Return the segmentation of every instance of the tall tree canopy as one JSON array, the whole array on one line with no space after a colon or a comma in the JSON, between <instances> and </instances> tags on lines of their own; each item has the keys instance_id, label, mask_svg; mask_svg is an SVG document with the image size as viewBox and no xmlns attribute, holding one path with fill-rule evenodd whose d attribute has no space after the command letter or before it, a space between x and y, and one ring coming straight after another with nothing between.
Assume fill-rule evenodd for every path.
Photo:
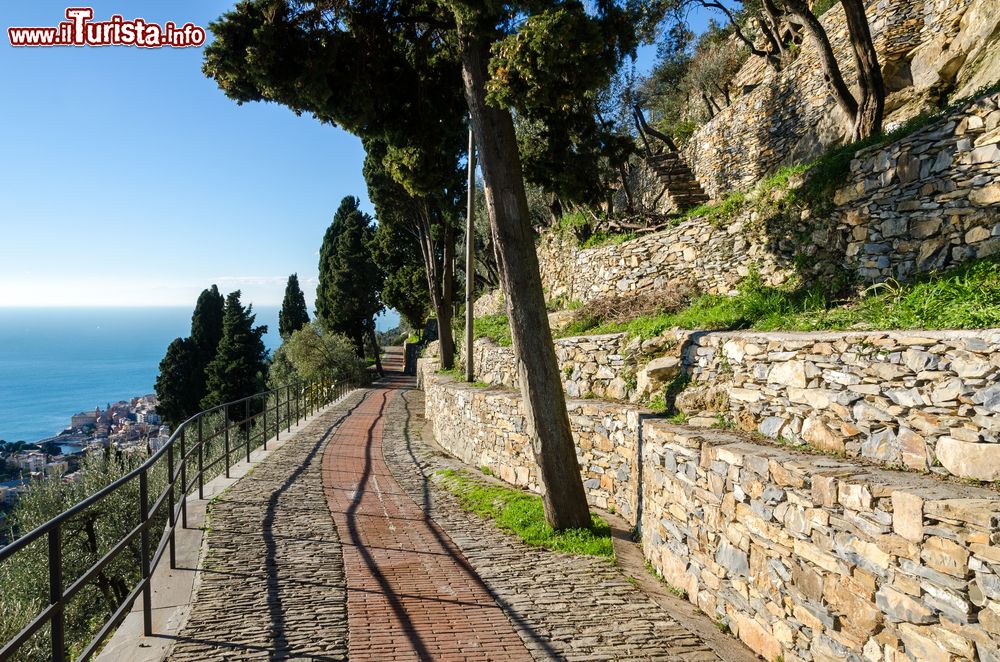
<instances>
[{"instance_id":1,"label":"tall tree canopy","mask_svg":"<svg viewBox=\"0 0 1000 662\"><path fill-rule=\"evenodd\" d=\"M537 79L549 85L546 98L557 102L574 99L610 79L616 60L634 48L635 38L626 39L628 21L640 21L646 2L599 0L591 13L580 0L536 0L520 2L457 0L394 1L350 0L334 3L300 0L245 0L211 27L217 39L206 50L205 71L236 101L271 100L385 144L384 168L410 195L420 198L446 191L458 160L439 157L463 152L463 119L467 109L478 147L502 287L505 293L527 416L543 484L547 519L557 529L589 526L591 520L580 476L544 301L512 115L516 88ZM536 56L532 44L541 39L563 39L566 44L550 72L547 55ZM490 68L491 56L503 60L507 51L528 56L508 58L510 66ZM545 123L572 113L552 106ZM529 44L519 44L518 36L524 26ZM573 26L570 35L558 33L566 26ZM541 116L544 109L524 108Z\"/></svg>"},{"instance_id":2,"label":"tall tree canopy","mask_svg":"<svg viewBox=\"0 0 1000 662\"><path fill-rule=\"evenodd\" d=\"M226 296L223 320L223 334L215 357L206 368L207 382L207 392L201 403L202 408L209 408L228 402L248 397L262 391L267 377L267 352L262 339L267 330L267 325L255 326L256 317L251 304L244 308L240 300L241 292L237 290ZM230 412L230 417L241 418L245 412ZM258 412L259 402L252 409Z\"/></svg>"},{"instance_id":3,"label":"tall tree canopy","mask_svg":"<svg viewBox=\"0 0 1000 662\"><path fill-rule=\"evenodd\" d=\"M372 255L374 230L371 217L360 210L360 202L356 197L348 196L343 199L326 234L320 251L319 284L317 299L317 315L329 331L343 334L354 340L359 358L365 355L365 340L374 335L374 318L384 307L380 298L383 274Z\"/></svg>"},{"instance_id":4,"label":"tall tree canopy","mask_svg":"<svg viewBox=\"0 0 1000 662\"><path fill-rule=\"evenodd\" d=\"M300 288L297 274L291 274L288 279L279 316L279 332L282 338L286 338L309 323L309 317L304 294Z\"/></svg>"},{"instance_id":5,"label":"tall tree canopy","mask_svg":"<svg viewBox=\"0 0 1000 662\"><path fill-rule=\"evenodd\" d=\"M210 362L215 358L218 346L223 336L223 321L225 301L217 286L215 284L203 291L198 298L192 317L190 338L196 354L196 365L194 372L191 397L200 403L207 391L205 370Z\"/></svg>"},{"instance_id":6,"label":"tall tree canopy","mask_svg":"<svg viewBox=\"0 0 1000 662\"><path fill-rule=\"evenodd\" d=\"M441 164L452 162L450 179L441 179L442 189L417 196L412 194L392 176L386 164L388 159L388 145L379 140L367 139L364 172L370 198L375 206L380 226L377 236L376 249L388 268L386 286L383 292L386 303L400 311L418 309L423 301L428 300L438 321L440 352L443 366L447 369L453 366L455 345L452 332L452 325L455 275L454 271L456 238L461 195L464 190L455 155L441 155ZM412 288L413 271L406 266L415 249L422 263L426 295L416 295ZM408 302L400 302L401 297L415 297ZM420 320L413 328L422 328L424 320Z\"/></svg>"},{"instance_id":7,"label":"tall tree canopy","mask_svg":"<svg viewBox=\"0 0 1000 662\"><path fill-rule=\"evenodd\" d=\"M168 347L165 355L159 365L159 372L155 385L155 390L158 400L157 413L174 429L185 420L199 411L200 399L194 388L199 381L204 381L203 376L198 380L199 364L197 350L191 338L176 338Z\"/></svg>"}]
</instances>

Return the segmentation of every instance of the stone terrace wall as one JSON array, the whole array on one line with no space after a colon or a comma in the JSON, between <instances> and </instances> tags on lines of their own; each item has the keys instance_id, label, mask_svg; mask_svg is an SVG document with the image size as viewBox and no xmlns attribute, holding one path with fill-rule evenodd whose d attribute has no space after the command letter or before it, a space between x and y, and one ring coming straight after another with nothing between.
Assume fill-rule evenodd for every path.
<instances>
[{"instance_id":1,"label":"stone terrace wall","mask_svg":"<svg viewBox=\"0 0 1000 662\"><path fill-rule=\"evenodd\" d=\"M994 491L941 482L929 477L868 469L848 462L740 442L721 432L692 432L658 421L647 421L643 428L643 502L640 529L644 553L667 581L687 592L689 600L711 616L727 622L734 633L767 660L912 660L916 661L995 660L1000 656L1000 495Z\"/></svg>"},{"instance_id":2,"label":"stone terrace wall","mask_svg":"<svg viewBox=\"0 0 1000 662\"><path fill-rule=\"evenodd\" d=\"M555 343L564 388L571 397L595 396L609 399L634 401L650 395L681 371L691 382L677 400L678 408L695 418L712 422L721 414L741 429L834 453L860 457L888 466L943 473L986 481L1000 480L1000 330L934 332L738 333L673 331L643 343L621 334L564 338ZM512 349L481 338L475 345L476 374L481 381L511 388L518 388Z\"/></svg>"},{"instance_id":3,"label":"stone terrace wall","mask_svg":"<svg viewBox=\"0 0 1000 662\"><path fill-rule=\"evenodd\" d=\"M597 506L612 505L631 523L638 523L644 554L658 572L710 616L727 623L734 633L767 660L910 660L951 662L956 659L996 660L1000 653L1000 493L911 473L880 471L851 461L750 443L731 432L685 428L643 415L632 406L594 401L570 401L568 405L589 500ZM505 481L538 491L537 477L518 395L505 390L475 388L436 374L436 363L425 359L420 362L429 420L439 443L468 464L486 466Z\"/></svg>"},{"instance_id":4,"label":"stone terrace wall","mask_svg":"<svg viewBox=\"0 0 1000 662\"><path fill-rule=\"evenodd\" d=\"M1000 477L1000 330L982 331L829 333L825 334L696 333L689 335L683 350L684 369L691 377L691 387L678 398L678 407L693 413L706 410L726 414L741 428L836 453L863 457L887 465L946 472L963 477L992 481Z\"/></svg>"},{"instance_id":5,"label":"stone terrace wall","mask_svg":"<svg viewBox=\"0 0 1000 662\"><path fill-rule=\"evenodd\" d=\"M511 391L479 388L436 374L437 362L421 358L420 367L422 388L426 391L426 418L432 422L435 438L441 446L467 464L488 468L502 480L538 492L540 488L537 465L534 461L520 397ZM577 454L589 503L598 507L615 510L633 525L637 521L637 446L640 408L633 405L592 400L570 400L567 405L572 430L577 443Z\"/></svg>"},{"instance_id":6,"label":"stone terrace wall","mask_svg":"<svg viewBox=\"0 0 1000 662\"><path fill-rule=\"evenodd\" d=\"M625 354L628 338L623 334L610 334L559 339L555 341L556 353L562 375L563 388L569 398L581 398L592 394L598 397L616 400L628 400L633 379L628 376L635 375L635 361L627 362ZM478 379L490 385L499 385L512 389L519 389L519 380L512 347L499 346L488 339L477 339L473 347L474 368Z\"/></svg>"},{"instance_id":7,"label":"stone terrace wall","mask_svg":"<svg viewBox=\"0 0 1000 662\"><path fill-rule=\"evenodd\" d=\"M732 190L746 189L781 165L816 157L829 146L843 141L844 134L842 116L827 89L816 50L807 39L798 58L779 73L769 69L760 58L751 58L735 81L749 92L735 97L732 104L698 129L683 151L707 195L717 200ZM867 4L867 13L890 91L903 90L897 98L890 97L888 110L904 106L903 116L912 116L924 108L934 106L947 82L940 79L958 76L960 82L975 75L959 72L968 60L971 65L989 32L974 39L977 27L960 23L967 12L973 15L968 22L988 22L976 12L968 12L970 6L983 5L986 20L994 10L991 0L916 0L896 1L874 0ZM856 78L843 9L838 4L821 18L850 85ZM969 39L955 39L963 28Z\"/></svg>"},{"instance_id":8,"label":"stone terrace wall","mask_svg":"<svg viewBox=\"0 0 1000 662\"><path fill-rule=\"evenodd\" d=\"M755 267L772 284L783 283L792 274L791 257L796 249L789 244L784 255L766 240L761 241L750 229L751 218L747 215L736 219L726 228L719 227L703 218L691 219L675 227L618 244L612 243L589 249L578 249L575 238L556 232L545 234L537 247L543 284L550 300L558 297L585 302L604 297L662 290L680 282L688 283L705 292L728 293Z\"/></svg>"},{"instance_id":9,"label":"stone terrace wall","mask_svg":"<svg viewBox=\"0 0 1000 662\"><path fill-rule=\"evenodd\" d=\"M814 264L832 263L853 269L865 282L881 282L889 278L906 279L920 273L952 266L964 260L995 254L1000 248L1000 96L998 92L965 105L948 117L882 149L868 150L852 163L850 179L837 195L835 210L826 218L797 221L792 228L760 219L753 210L739 215L723 228L702 218L688 220L675 227L619 244L611 243L589 249L579 249L573 237L554 231L543 236L537 249L543 282L550 300L558 297L585 302L602 297L662 290L682 281L710 293L729 293L752 268L757 269L769 284L783 284L795 271L796 255L808 255Z\"/></svg>"},{"instance_id":10,"label":"stone terrace wall","mask_svg":"<svg viewBox=\"0 0 1000 662\"><path fill-rule=\"evenodd\" d=\"M973 258L995 254L1000 248L1000 93L980 99L955 116L882 149L865 151L851 164L851 183L837 194L838 209L833 216L838 235L846 237L846 257L866 282L880 282L892 278L904 280L916 274L942 268Z\"/></svg>"}]
</instances>

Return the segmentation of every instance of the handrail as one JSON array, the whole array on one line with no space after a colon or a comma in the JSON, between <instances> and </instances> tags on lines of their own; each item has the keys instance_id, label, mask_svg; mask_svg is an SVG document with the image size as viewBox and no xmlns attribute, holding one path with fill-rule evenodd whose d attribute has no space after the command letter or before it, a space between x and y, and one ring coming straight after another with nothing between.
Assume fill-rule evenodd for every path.
<instances>
[{"instance_id":1,"label":"handrail","mask_svg":"<svg viewBox=\"0 0 1000 662\"><path fill-rule=\"evenodd\" d=\"M65 615L67 603L87 584L95 580L100 572L139 538L140 578L83 649L80 660L88 659L127 614L140 594L143 599L144 634L152 635L151 576L169 547L170 568L175 569L175 532L178 524L187 529L187 499L196 492L203 500L206 472L224 460L225 476L229 476L233 451L245 450L246 460L250 458L251 446L266 448L271 431L278 440L283 427L290 433L292 425L322 406L336 401L350 390L350 384L325 380L310 382L297 382L218 405L195 414L177 426L166 442L135 469L0 549L0 563L10 560L18 553L45 537L48 541L49 597L47 604L9 641L0 643L0 662L8 659L47 623L51 626L51 658L59 662L66 660ZM122 487L137 480L139 485L138 523L77 577L68 578L69 586L64 588L62 561L63 526ZM164 456L167 460L166 483L150 504L149 476ZM152 551L149 533L164 504L168 503L165 525L160 539ZM204 418L221 412L225 424L219 429L205 434ZM205 462L206 445L221 438L225 441L222 454ZM231 409L241 405L242 409L233 412L238 420L230 420ZM235 447L230 445L232 432L237 434ZM254 403L262 404L254 415ZM179 445L179 453L175 455L175 445ZM259 435L251 431L258 427Z\"/></svg>"}]
</instances>

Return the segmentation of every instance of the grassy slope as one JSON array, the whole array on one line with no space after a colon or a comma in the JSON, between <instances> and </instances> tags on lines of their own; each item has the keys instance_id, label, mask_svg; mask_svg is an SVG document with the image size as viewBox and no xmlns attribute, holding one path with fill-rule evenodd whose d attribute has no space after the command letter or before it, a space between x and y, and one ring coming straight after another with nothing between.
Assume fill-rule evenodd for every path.
<instances>
[{"instance_id":1,"label":"grassy slope","mask_svg":"<svg viewBox=\"0 0 1000 662\"><path fill-rule=\"evenodd\" d=\"M465 472L450 470L440 472L444 486L459 497L463 508L478 515L493 519L499 527L517 535L527 544L563 552L614 558L612 541L608 524L596 515L592 515L594 525L589 529L572 529L556 533L545 521L541 497L524 492L478 481Z\"/></svg>"}]
</instances>

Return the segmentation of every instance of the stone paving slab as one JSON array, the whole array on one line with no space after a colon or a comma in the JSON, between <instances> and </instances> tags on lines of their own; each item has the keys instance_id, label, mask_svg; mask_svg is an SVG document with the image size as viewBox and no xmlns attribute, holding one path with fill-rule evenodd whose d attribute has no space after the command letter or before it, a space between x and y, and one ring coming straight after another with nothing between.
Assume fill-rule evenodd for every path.
<instances>
[{"instance_id":1,"label":"stone paving slab","mask_svg":"<svg viewBox=\"0 0 1000 662\"><path fill-rule=\"evenodd\" d=\"M456 497L439 483L438 470L462 468L459 462L434 451L422 441L423 421L423 392L407 389L387 406L383 450L388 464L400 484L459 546L486 590L500 603L535 660L667 660L708 661L721 659L705 641L672 618L669 613L632 584L613 564L601 559L564 554L531 547L475 515L462 510Z\"/></svg>"},{"instance_id":2,"label":"stone paving slab","mask_svg":"<svg viewBox=\"0 0 1000 662\"><path fill-rule=\"evenodd\" d=\"M283 447L210 505L207 539L194 604L169 658L176 661L286 659L347 660L346 596L341 545L324 498L321 475L322 451L337 427L363 399L365 392L355 392L316 418Z\"/></svg>"},{"instance_id":3,"label":"stone paving slab","mask_svg":"<svg viewBox=\"0 0 1000 662\"><path fill-rule=\"evenodd\" d=\"M455 496L439 484L438 470L461 466L423 442L423 393L413 388L413 379L396 375L365 391L358 391L322 414L212 504L196 599L169 659L185 662L193 660L678 660L705 661L721 659L701 636L680 624L607 561L532 548L476 516L462 511Z\"/></svg>"}]
</instances>

